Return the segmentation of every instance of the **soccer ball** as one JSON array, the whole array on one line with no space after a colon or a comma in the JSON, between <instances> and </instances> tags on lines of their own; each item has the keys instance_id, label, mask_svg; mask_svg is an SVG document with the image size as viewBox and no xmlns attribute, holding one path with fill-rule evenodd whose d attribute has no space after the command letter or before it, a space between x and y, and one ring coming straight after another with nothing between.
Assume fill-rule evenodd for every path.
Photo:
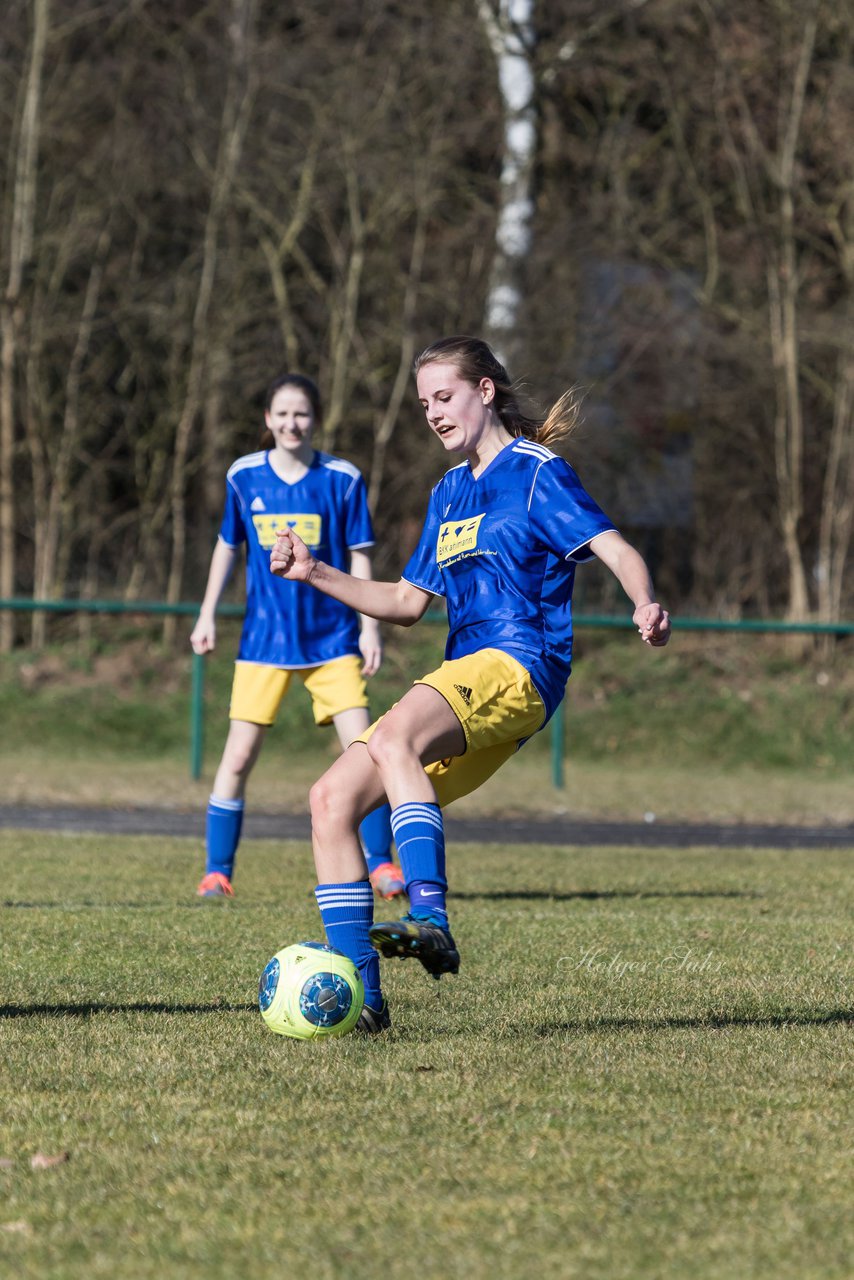
<instances>
[{"instance_id":1,"label":"soccer ball","mask_svg":"<svg viewBox=\"0 0 854 1280\"><path fill-rule=\"evenodd\" d=\"M350 959L341 952L323 943L309 941L290 945L277 952L266 966L259 980L259 1008L266 1025L275 1033L299 1039L311 1039L343 1035L355 1026L364 1005L364 988L360 973Z\"/></svg>"}]
</instances>

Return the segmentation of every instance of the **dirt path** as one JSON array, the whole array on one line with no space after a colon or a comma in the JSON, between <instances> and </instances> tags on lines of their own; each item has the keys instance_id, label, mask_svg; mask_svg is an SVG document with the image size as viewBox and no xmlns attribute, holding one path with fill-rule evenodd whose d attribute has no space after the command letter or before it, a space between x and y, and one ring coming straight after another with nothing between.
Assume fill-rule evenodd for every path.
<instances>
[{"instance_id":1,"label":"dirt path","mask_svg":"<svg viewBox=\"0 0 854 1280\"><path fill-rule=\"evenodd\" d=\"M449 842L620 846L641 848L738 847L769 848L854 848L854 826L824 827L796 827L765 824L697 824L666 822L637 823L577 820L567 817L540 820L484 818L457 819L448 814L445 826ZM91 807L0 805L0 827L9 829L175 836L203 839L204 817L202 812L141 808L105 809ZM306 839L311 835L308 815L248 812L242 834L249 839Z\"/></svg>"}]
</instances>

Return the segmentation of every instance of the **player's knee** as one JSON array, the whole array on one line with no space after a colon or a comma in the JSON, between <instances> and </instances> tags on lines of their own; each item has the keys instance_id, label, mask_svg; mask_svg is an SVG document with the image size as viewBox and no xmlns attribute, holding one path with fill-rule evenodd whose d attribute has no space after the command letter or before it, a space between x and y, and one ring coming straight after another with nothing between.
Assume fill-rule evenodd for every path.
<instances>
[{"instance_id":1,"label":"player's knee","mask_svg":"<svg viewBox=\"0 0 854 1280\"><path fill-rule=\"evenodd\" d=\"M351 806L346 794L342 794L341 789L330 782L327 775L323 775L312 786L309 793L309 803L313 827L318 831L323 831L337 825L347 825Z\"/></svg>"},{"instance_id":2,"label":"player's knee","mask_svg":"<svg viewBox=\"0 0 854 1280\"><path fill-rule=\"evenodd\" d=\"M400 760L411 749L408 743L401 739L400 735L381 724L369 738L366 745L372 761L381 774Z\"/></svg>"}]
</instances>

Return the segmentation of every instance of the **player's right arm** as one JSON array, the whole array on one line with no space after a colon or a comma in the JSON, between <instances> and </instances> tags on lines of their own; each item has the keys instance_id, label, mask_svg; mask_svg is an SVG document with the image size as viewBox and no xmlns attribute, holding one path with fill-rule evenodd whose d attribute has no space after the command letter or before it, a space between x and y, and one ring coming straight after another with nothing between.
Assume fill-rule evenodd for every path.
<instances>
[{"instance_id":1,"label":"player's right arm","mask_svg":"<svg viewBox=\"0 0 854 1280\"><path fill-rule=\"evenodd\" d=\"M416 622L423 616L431 599L431 594L402 579L396 583L385 582L355 577L313 557L303 541L291 529L278 531L269 566L273 573L287 580L304 582L349 606L359 613L381 620L407 626Z\"/></svg>"},{"instance_id":2,"label":"player's right arm","mask_svg":"<svg viewBox=\"0 0 854 1280\"><path fill-rule=\"evenodd\" d=\"M212 556L206 588L199 615L190 637L190 643L195 653L202 654L214 651L216 641L216 631L215 616L217 606L233 569L237 555L237 548L228 545L222 541L218 540Z\"/></svg>"}]
</instances>

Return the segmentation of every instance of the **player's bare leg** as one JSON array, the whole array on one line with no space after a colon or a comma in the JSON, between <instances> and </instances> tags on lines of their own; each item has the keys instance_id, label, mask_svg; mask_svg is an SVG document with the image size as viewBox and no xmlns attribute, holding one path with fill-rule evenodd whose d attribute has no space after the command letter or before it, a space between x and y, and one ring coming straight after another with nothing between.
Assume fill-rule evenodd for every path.
<instances>
[{"instance_id":1,"label":"player's bare leg","mask_svg":"<svg viewBox=\"0 0 854 1280\"><path fill-rule=\"evenodd\" d=\"M317 874L320 881L346 881L366 878L367 868L357 832L359 824L366 814L386 799L381 778L363 743L353 743L312 787L309 796L312 821L312 840Z\"/></svg>"},{"instance_id":2,"label":"player's bare leg","mask_svg":"<svg viewBox=\"0 0 854 1280\"><path fill-rule=\"evenodd\" d=\"M370 940L385 955L418 958L433 977L458 970L459 956L447 925L445 902L444 837L441 813L425 765L465 752L465 736L455 713L441 695L429 686L415 685L379 723L364 748L356 743L312 789L312 808L315 850L320 879L326 871L342 875L337 884L357 875L357 848L352 834L362 814L383 795L392 803L392 824L409 894L414 895L411 913L402 920L371 926Z\"/></svg>"},{"instance_id":3,"label":"player's bare leg","mask_svg":"<svg viewBox=\"0 0 854 1280\"><path fill-rule=\"evenodd\" d=\"M368 709L364 707L353 707L333 715L333 724L343 752L346 748L369 727L370 719Z\"/></svg>"},{"instance_id":4,"label":"player's bare leg","mask_svg":"<svg viewBox=\"0 0 854 1280\"><path fill-rule=\"evenodd\" d=\"M445 897L447 889L443 819L435 791L423 766L465 753L465 735L457 716L441 694L428 685L415 685L380 723L366 745L382 779L392 807L392 825L411 901L410 913L402 919L375 924L369 933L373 944L386 957L417 958L432 977L459 971L459 954L449 928Z\"/></svg>"},{"instance_id":5,"label":"player's bare leg","mask_svg":"<svg viewBox=\"0 0 854 1280\"><path fill-rule=\"evenodd\" d=\"M269 726L234 719L230 721L229 729L220 763L213 783L213 795L224 800L235 800L243 798L248 779L261 751Z\"/></svg>"},{"instance_id":6,"label":"player's bare leg","mask_svg":"<svg viewBox=\"0 0 854 1280\"><path fill-rule=\"evenodd\" d=\"M448 758L464 754L466 745L464 732L454 711L438 691L427 685L418 684L413 686L399 702L383 717L366 745L369 753L381 777L385 792L393 808L405 802L437 803L436 794L423 766Z\"/></svg>"},{"instance_id":7,"label":"player's bare leg","mask_svg":"<svg viewBox=\"0 0 854 1280\"><path fill-rule=\"evenodd\" d=\"M405 883L401 870L394 862L390 821L390 809L387 802L383 802L368 813L359 825L359 837L366 861L371 885L375 893L383 899L392 900L405 894ZM343 751L369 728L370 720L368 709L360 706L347 709L333 716L333 723Z\"/></svg>"},{"instance_id":8,"label":"player's bare leg","mask_svg":"<svg viewBox=\"0 0 854 1280\"><path fill-rule=\"evenodd\" d=\"M215 777L206 817L206 870L197 890L198 896L205 898L233 897L232 879L234 862L242 827L244 797L247 781L260 753L267 731L267 726L236 719L230 721L229 730L220 763Z\"/></svg>"},{"instance_id":9,"label":"player's bare leg","mask_svg":"<svg viewBox=\"0 0 854 1280\"><path fill-rule=\"evenodd\" d=\"M458 719L444 698L430 686L416 685L382 718L367 744L354 743L313 786L310 795L315 862L319 877L364 874L364 861L355 831L365 814L387 798L393 807L408 800L436 804L436 794L423 766L465 752L465 738Z\"/></svg>"},{"instance_id":10,"label":"player's bare leg","mask_svg":"<svg viewBox=\"0 0 854 1280\"><path fill-rule=\"evenodd\" d=\"M366 1000L376 1016L373 1026L364 1025L362 1030L381 1030L390 1023L381 993L374 945L385 954L418 957L430 973L455 972L460 962L450 932L432 914L372 927L373 907L364 881L365 866L356 830L364 815L392 794L404 797L402 811L431 805L430 813L439 814L435 794L424 770L425 765L461 752L466 744L459 722L441 695L424 686L416 686L382 720L366 744L354 743L312 788L311 799L314 850L319 882L317 894L328 938L355 961L374 994ZM443 843L441 857L431 856L436 868L433 881L444 905ZM425 855L409 860L421 877L414 882L420 890L426 887L423 872ZM406 856L398 839L402 865L407 871ZM417 799L414 806L405 802L413 793ZM370 746L378 739L376 757Z\"/></svg>"},{"instance_id":11,"label":"player's bare leg","mask_svg":"<svg viewBox=\"0 0 854 1280\"><path fill-rule=\"evenodd\" d=\"M373 893L358 831L359 823L370 810L386 800L381 781L363 743L353 743L311 788L312 836L318 884L315 891L328 942L350 958L361 972L365 990L365 1006L356 1027L359 1031L369 1034L381 1032L390 1027L390 1015L381 990L378 956L370 941L369 930L373 920Z\"/></svg>"}]
</instances>

